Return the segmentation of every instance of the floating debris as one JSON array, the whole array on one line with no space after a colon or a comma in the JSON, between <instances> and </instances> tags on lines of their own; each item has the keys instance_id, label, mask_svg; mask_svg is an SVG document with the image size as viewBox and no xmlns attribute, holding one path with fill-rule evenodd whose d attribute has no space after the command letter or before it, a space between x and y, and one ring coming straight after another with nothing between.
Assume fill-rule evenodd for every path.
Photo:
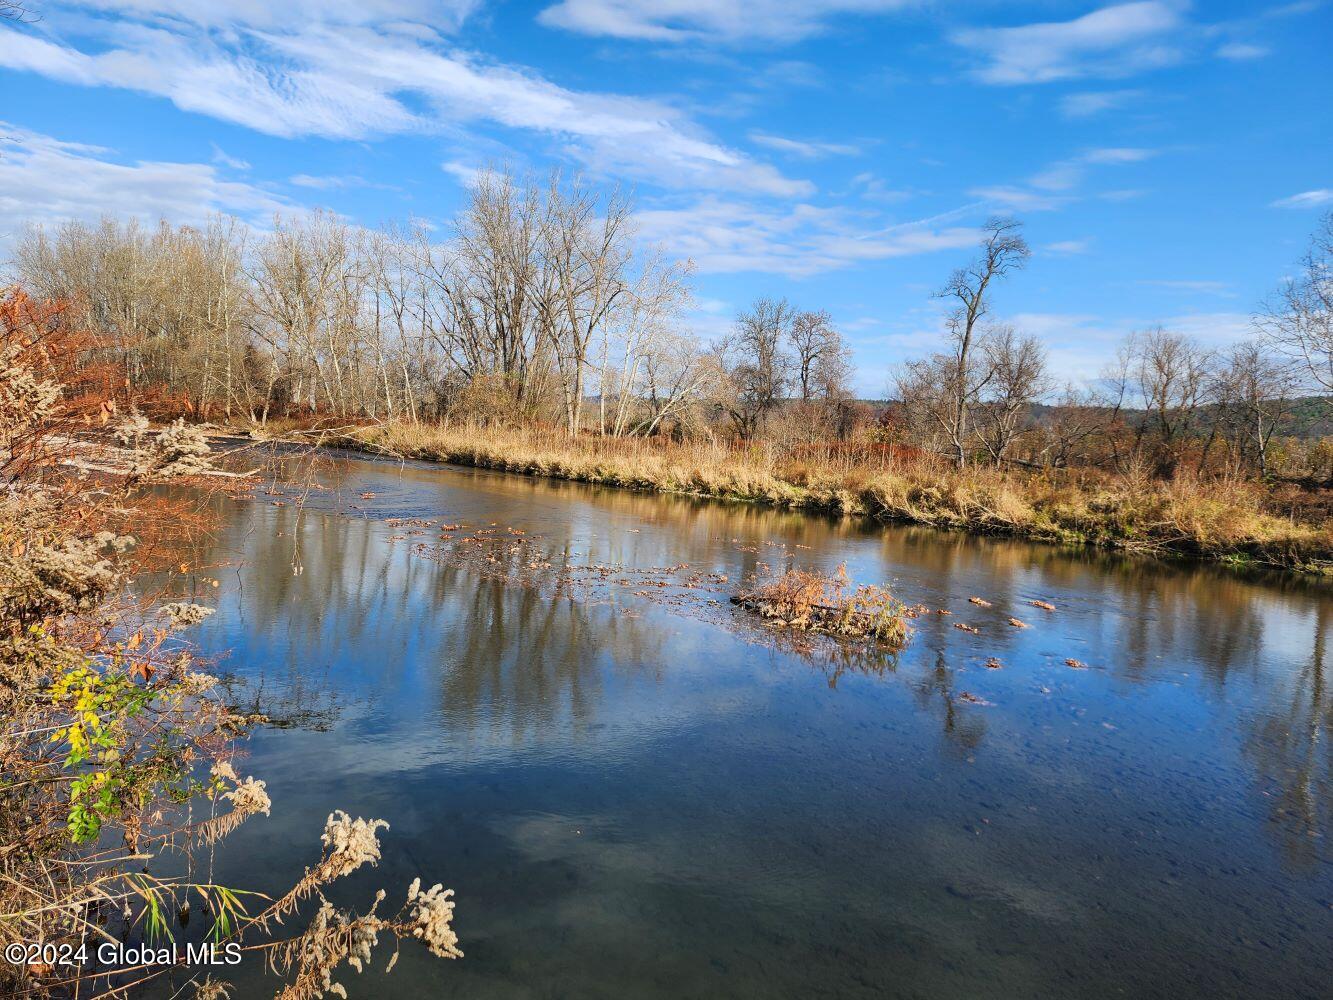
<instances>
[{"instance_id":1,"label":"floating debris","mask_svg":"<svg viewBox=\"0 0 1333 1000\"><path fill-rule=\"evenodd\" d=\"M1025 628L1029 627L1028 624L1014 617L1010 617L1008 620L1008 625L1018 628Z\"/></svg>"},{"instance_id":2,"label":"floating debris","mask_svg":"<svg viewBox=\"0 0 1333 1000\"><path fill-rule=\"evenodd\" d=\"M980 706L991 706L993 703L967 691L963 691L957 696L959 701Z\"/></svg>"},{"instance_id":3,"label":"floating debris","mask_svg":"<svg viewBox=\"0 0 1333 1000\"><path fill-rule=\"evenodd\" d=\"M974 634L980 634L980 628L959 622L954 624L955 628Z\"/></svg>"},{"instance_id":4,"label":"floating debris","mask_svg":"<svg viewBox=\"0 0 1333 1000\"><path fill-rule=\"evenodd\" d=\"M1056 606L1046 601L1038 600L1029 600L1027 603L1032 606L1043 609L1043 610L1052 611L1056 610Z\"/></svg>"},{"instance_id":5,"label":"floating debris","mask_svg":"<svg viewBox=\"0 0 1333 1000\"><path fill-rule=\"evenodd\" d=\"M999 659L991 656L986 662L985 665L987 669L1001 669L1003 665Z\"/></svg>"},{"instance_id":6,"label":"floating debris","mask_svg":"<svg viewBox=\"0 0 1333 1000\"><path fill-rule=\"evenodd\" d=\"M992 607L992 603L978 596L969 597L969 602L980 607L988 608Z\"/></svg>"},{"instance_id":7,"label":"floating debris","mask_svg":"<svg viewBox=\"0 0 1333 1000\"><path fill-rule=\"evenodd\" d=\"M1073 658L1066 658L1064 662L1069 667L1075 669L1086 669L1088 664Z\"/></svg>"}]
</instances>

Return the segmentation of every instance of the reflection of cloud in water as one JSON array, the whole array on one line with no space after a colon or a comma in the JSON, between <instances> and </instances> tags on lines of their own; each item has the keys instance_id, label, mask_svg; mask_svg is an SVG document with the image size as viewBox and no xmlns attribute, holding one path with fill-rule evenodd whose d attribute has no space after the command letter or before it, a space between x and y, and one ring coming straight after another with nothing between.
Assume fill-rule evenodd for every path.
<instances>
[{"instance_id":1,"label":"reflection of cloud in water","mask_svg":"<svg viewBox=\"0 0 1333 1000\"><path fill-rule=\"evenodd\" d=\"M1311 860L1328 857L1330 709L1322 642L1333 610L1327 588L1043 547L509 477L360 462L332 465L305 510L258 500L228 508L216 550L243 562L237 580L222 574L221 612L198 631L212 648L234 647L236 669L324 670L343 707L332 734L272 733L256 771L346 788L379 805L425 859L445 866L459 842L432 839L463 822L477 886L466 932L491 950L492 960L456 974L481 993L499 977L517 989L549 974L567 991L671 996L832 991L1056 996L1112 978L1129 993L1245 985L1253 996L1327 972ZM882 669L825 657L733 618L724 593L610 579L653 567L738 581L762 563L832 569L845 560L855 580L891 585L904 601L953 613L918 617L911 645ZM507 534L478 557L430 559L413 547L438 540L412 518ZM1261 957L1225 942L1273 932L1282 952ZM515 586L514 570L547 560L555 576ZM651 983L643 970L643 939L653 940ZM672 601L678 592L703 603L700 615ZM607 578L575 579L596 565L616 568ZM1007 627L1016 612L1032 628Z\"/></svg>"}]
</instances>

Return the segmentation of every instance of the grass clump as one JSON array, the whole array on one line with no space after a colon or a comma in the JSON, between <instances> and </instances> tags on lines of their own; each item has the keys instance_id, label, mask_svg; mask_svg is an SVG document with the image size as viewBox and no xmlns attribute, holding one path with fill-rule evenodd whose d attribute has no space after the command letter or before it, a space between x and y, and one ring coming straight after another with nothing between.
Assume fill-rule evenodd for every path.
<instances>
[{"instance_id":1,"label":"grass clump","mask_svg":"<svg viewBox=\"0 0 1333 1000\"><path fill-rule=\"evenodd\" d=\"M753 578L733 599L734 603L767 619L773 625L845 638L862 638L897 648L904 646L911 636L907 610L886 588L873 585L852 586L843 563L832 576L817 570L792 569L767 579Z\"/></svg>"}]
</instances>

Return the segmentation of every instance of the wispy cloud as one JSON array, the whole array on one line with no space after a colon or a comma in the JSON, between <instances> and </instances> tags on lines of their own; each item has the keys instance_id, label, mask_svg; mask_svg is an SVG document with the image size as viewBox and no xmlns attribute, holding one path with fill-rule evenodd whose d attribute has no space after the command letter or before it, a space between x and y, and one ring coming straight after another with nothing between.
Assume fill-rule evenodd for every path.
<instances>
[{"instance_id":1,"label":"wispy cloud","mask_svg":"<svg viewBox=\"0 0 1333 1000\"><path fill-rule=\"evenodd\" d=\"M1101 8L1070 21L1039 23L1014 27L968 29L954 33L952 41L986 60L973 74L985 83L1004 85L1037 83L1089 77L1118 77L1173 64L1183 58L1183 51L1172 37L1185 27L1180 4L1161 0L1144 0Z\"/></svg>"},{"instance_id":2,"label":"wispy cloud","mask_svg":"<svg viewBox=\"0 0 1333 1000\"><path fill-rule=\"evenodd\" d=\"M540 12L538 20L545 25L588 35L669 43L713 41L730 44L792 42L823 31L830 20L841 15L867 15L890 11L911 5L912 0L561 0Z\"/></svg>"},{"instance_id":3,"label":"wispy cloud","mask_svg":"<svg viewBox=\"0 0 1333 1000\"><path fill-rule=\"evenodd\" d=\"M1077 190L1085 181L1090 168L1138 163L1156 156L1158 151L1136 147L1102 147L1087 150L1073 156L1053 162L1029 178L1025 185L999 185L972 188L969 192L972 196L981 198L1006 211L1047 211L1062 207L1077 199Z\"/></svg>"},{"instance_id":4,"label":"wispy cloud","mask_svg":"<svg viewBox=\"0 0 1333 1000\"><path fill-rule=\"evenodd\" d=\"M393 186L370 181L358 175L347 174L337 175L322 175L296 174L289 178L289 183L296 186L325 191L364 188L392 189Z\"/></svg>"},{"instance_id":5,"label":"wispy cloud","mask_svg":"<svg viewBox=\"0 0 1333 1000\"><path fill-rule=\"evenodd\" d=\"M570 90L524 68L498 64L473 53L446 47L428 26L396 23L370 27L318 17L285 29L235 27L213 32L181 19L129 19L129 13L114 26L90 17L76 21L90 44L80 47L39 37L34 30L0 26L0 66L34 72L70 83L124 88L167 98L179 107L281 137L315 136L350 139L469 126L487 126L544 137L556 151L594 169L675 186L697 186L797 198L813 192L810 182L786 177L773 167L717 141L675 107L641 98ZM165 7L169 0L143 0L148 6ZM172 6L193 7L191 0L180 0Z\"/></svg>"},{"instance_id":6,"label":"wispy cloud","mask_svg":"<svg viewBox=\"0 0 1333 1000\"><path fill-rule=\"evenodd\" d=\"M1251 43L1234 42L1221 45L1216 52L1217 56L1224 59L1235 61L1249 61L1263 58L1271 54L1271 49L1265 46Z\"/></svg>"},{"instance_id":7,"label":"wispy cloud","mask_svg":"<svg viewBox=\"0 0 1333 1000\"><path fill-rule=\"evenodd\" d=\"M973 246L978 238L976 229L953 224L956 213L894 225L876 225L863 215L805 204L773 208L709 197L684 207L647 209L636 213L642 234L648 239L670 246L673 254L691 258L700 271L710 273L759 272L798 278L867 262Z\"/></svg>"},{"instance_id":8,"label":"wispy cloud","mask_svg":"<svg viewBox=\"0 0 1333 1000\"><path fill-rule=\"evenodd\" d=\"M1271 207L1295 209L1304 209L1320 207L1326 205L1333 204L1333 189L1324 188L1306 191L1272 202Z\"/></svg>"},{"instance_id":9,"label":"wispy cloud","mask_svg":"<svg viewBox=\"0 0 1333 1000\"><path fill-rule=\"evenodd\" d=\"M51 224L70 219L93 220L107 214L124 218L136 217L150 222L162 217L174 223L200 223L213 212L228 212L257 221L274 212L292 208L289 202L250 184L222 179L213 164L158 161L118 162L113 150L67 141L1 123L0 130L16 141L6 144L0 163L0 238L11 238L25 222Z\"/></svg>"},{"instance_id":10,"label":"wispy cloud","mask_svg":"<svg viewBox=\"0 0 1333 1000\"><path fill-rule=\"evenodd\" d=\"M1150 279L1138 281L1139 285L1161 288L1173 291L1183 291L1211 295L1226 298L1233 298L1237 295L1227 283L1213 280L1189 280Z\"/></svg>"},{"instance_id":11,"label":"wispy cloud","mask_svg":"<svg viewBox=\"0 0 1333 1000\"><path fill-rule=\"evenodd\" d=\"M1067 196L1044 193L1013 185L997 185L970 188L968 192L970 196L982 199L996 208L1004 211L1025 212L1048 211L1059 208L1074 200Z\"/></svg>"},{"instance_id":12,"label":"wispy cloud","mask_svg":"<svg viewBox=\"0 0 1333 1000\"><path fill-rule=\"evenodd\" d=\"M1046 253L1059 256L1081 255L1088 252L1092 244L1091 239L1062 240L1047 244L1042 248Z\"/></svg>"},{"instance_id":13,"label":"wispy cloud","mask_svg":"<svg viewBox=\"0 0 1333 1000\"><path fill-rule=\"evenodd\" d=\"M886 203L903 201L913 197L913 192L907 189L894 187L871 171L867 171L857 174L852 180L852 189L863 198L869 201Z\"/></svg>"},{"instance_id":14,"label":"wispy cloud","mask_svg":"<svg viewBox=\"0 0 1333 1000\"><path fill-rule=\"evenodd\" d=\"M210 143L213 152L212 161L239 171L246 171L250 170L251 166L249 162L239 158L229 155L215 143Z\"/></svg>"},{"instance_id":15,"label":"wispy cloud","mask_svg":"<svg viewBox=\"0 0 1333 1000\"><path fill-rule=\"evenodd\" d=\"M813 160L837 156L859 156L862 150L854 144L798 140L759 132L750 132L749 139L758 145L796 156L800 158Z\"/></svg>"},{"instance_id":16,"label":"wispy cloud","mask_svg":"<svg viewBox=\"0 0 1333 1000\"><path fill-rule=\"evenodd\" d=\"M1132 147L1106 147L1089 150L1073 157L1055 162L1031 178L1029 182L1032 186L1045 190L1062 191L1073 189L1083 181L1089 167L1101 165L1120 165L1140 162L1157 155L1155 150Z\"/></svg>"},{"instance_id":17,"label":"wispy cloud","mask_svg":"<svg viewBox=\"0 0 1333 1000\"><path fill-rule=\"evenodd\" d=\"M1086 118L1126 107L1143 96L1144 91L1132 89L1115 90L1096 92L1082 92L1067 94L1059 100L1059 110L1063 117L1073 119Z\"/></svg>"}]
</instances>

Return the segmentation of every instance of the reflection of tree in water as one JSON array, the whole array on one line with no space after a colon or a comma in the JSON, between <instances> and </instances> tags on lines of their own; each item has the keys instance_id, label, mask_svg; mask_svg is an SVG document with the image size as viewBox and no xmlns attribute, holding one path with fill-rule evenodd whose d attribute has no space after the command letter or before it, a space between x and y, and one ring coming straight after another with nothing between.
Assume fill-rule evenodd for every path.
<instances>
[{"instance_id":1,"label":"reflection of tree in water","mask_svg":"<svg viewBox=\"0 0 1333 1000\"><path fill-rule=\"evenodd\" d=\"M244 554L247 627L256 632L281 629L291 669L298 669L308 649L385 650L381 681L393 684L396 665L388 651L404 647L406 629L421 661L441 663L440 705L453 727L485 727L516 739L562 715L581 725L593 718L610 671L661 669L662 623L629 615L614 586L591 592L559 573L570 564L594 562L643 567L683 562L739 580L762 564L831 567L849 554L878 553L862 572L913 575L909 600L959 601L977 591L1000 608L1039 595L1085 611L1078 624L1095 665L1134 685L1172 679L1192 669L1208 680L1203 696L1221 706L1237 697L1237 679L1282 700L1253 723L1246 747L1262 781L1280 790L1273 800L1273 826L1294 858L1319 858L1330 826L1330 698L1325 670L1329 600L1293 578L1253 580L1215 569L965 536L926 529L888 529L858 521L504 476L407 469L400 485L417 509L470 511L473 522L541 523L553 573L537 586L515 585L528 553L496 548L496 574L406 554L413 540L385 543L386 527L357 517L322 517L257 501L252 518L229 518L225 544ZM970 751L985 737L987 708L966 704L961 673L944 658L966 640L951 628L957 618L918 619L910 682L921 707L937 714L952 745ZM739 635L803 658L835 687L849 675L881 676L899 670L897 659L838 642L812 641L730 624ZM1319 604L1314 651L1289 677L1271 647L1312 602ZM352 496L368 486L346 462L320 479ZM997 656L1020 635L988 632ZM291 572L298 539L305 573ZM731 612L708 613L724 623Z\"/></svg>"},{"instance_id":2,"label":"reflection of tree in water","mask_svg":"<svg viewBox=\"0 0 1333 1000\"><path fill-rule=\"evenodd\" d=\"M1310 868L1333 857L1328 838L1333 829L1333 697L1326 674L1330 625L1333 621L1333 601L1325 600L1317 608L1312 653L1299 669L1293 672L1287 685L1274 685L1273 692L1286 694L1285 700L1277 702L1255 722L1246 747L1258 770L1261 783L1277 790L1271 796L1270 821L1291 864Z\"/></svg>"},{"instance_id":3,"label":"reflection of tree in water","mask_svg":"<svg viewBox=\"0 0 1333 1000\"><path fill-rule=\"evenodd\" d=\"M340 709L337 689L329 682L327 670L303 666L299 669L286 669L279 675L262 665L257 671L250 671L245 675L224 675L220 681L232 710L253 719L262 717L263 725L283 729L294 728L326 732L337 718Z\"/></svg>"},{"instance_id":4,"label":"reflection of tree in water","mask_svg":"<svg viewBox=\"0 0 1333 1000\"><path fill-rule=\"evenodd\" d=\"M435 585L440 601L449 606L450 627L441 634L437 654L442 665L441 688L442 708L452 729L509 726L514 742L543 729L566 712L575 725L590 723L600 700L604 668L633 669L650 661L653 636L640 622L580 603L571 593L550 594L535 588L513 586L499 579L479 578L463 569L438 564Z\"/></svg>"},{"instance_id":5,"label":"reflection of tree in water","mask_svg":"<svg viewBox=\"0 0 1333 1000\"><path fill-rule=\"evenodd\" d=\"M955 691L955 671L949 667L943 651L937 650L933 665L913 681L913 689L921 708L940 712L944 732L951 745L961 751L973 751L979 746L986 731L985 721L977 712L960 699L961 692Z\"/></svg>"}]
</instances>

